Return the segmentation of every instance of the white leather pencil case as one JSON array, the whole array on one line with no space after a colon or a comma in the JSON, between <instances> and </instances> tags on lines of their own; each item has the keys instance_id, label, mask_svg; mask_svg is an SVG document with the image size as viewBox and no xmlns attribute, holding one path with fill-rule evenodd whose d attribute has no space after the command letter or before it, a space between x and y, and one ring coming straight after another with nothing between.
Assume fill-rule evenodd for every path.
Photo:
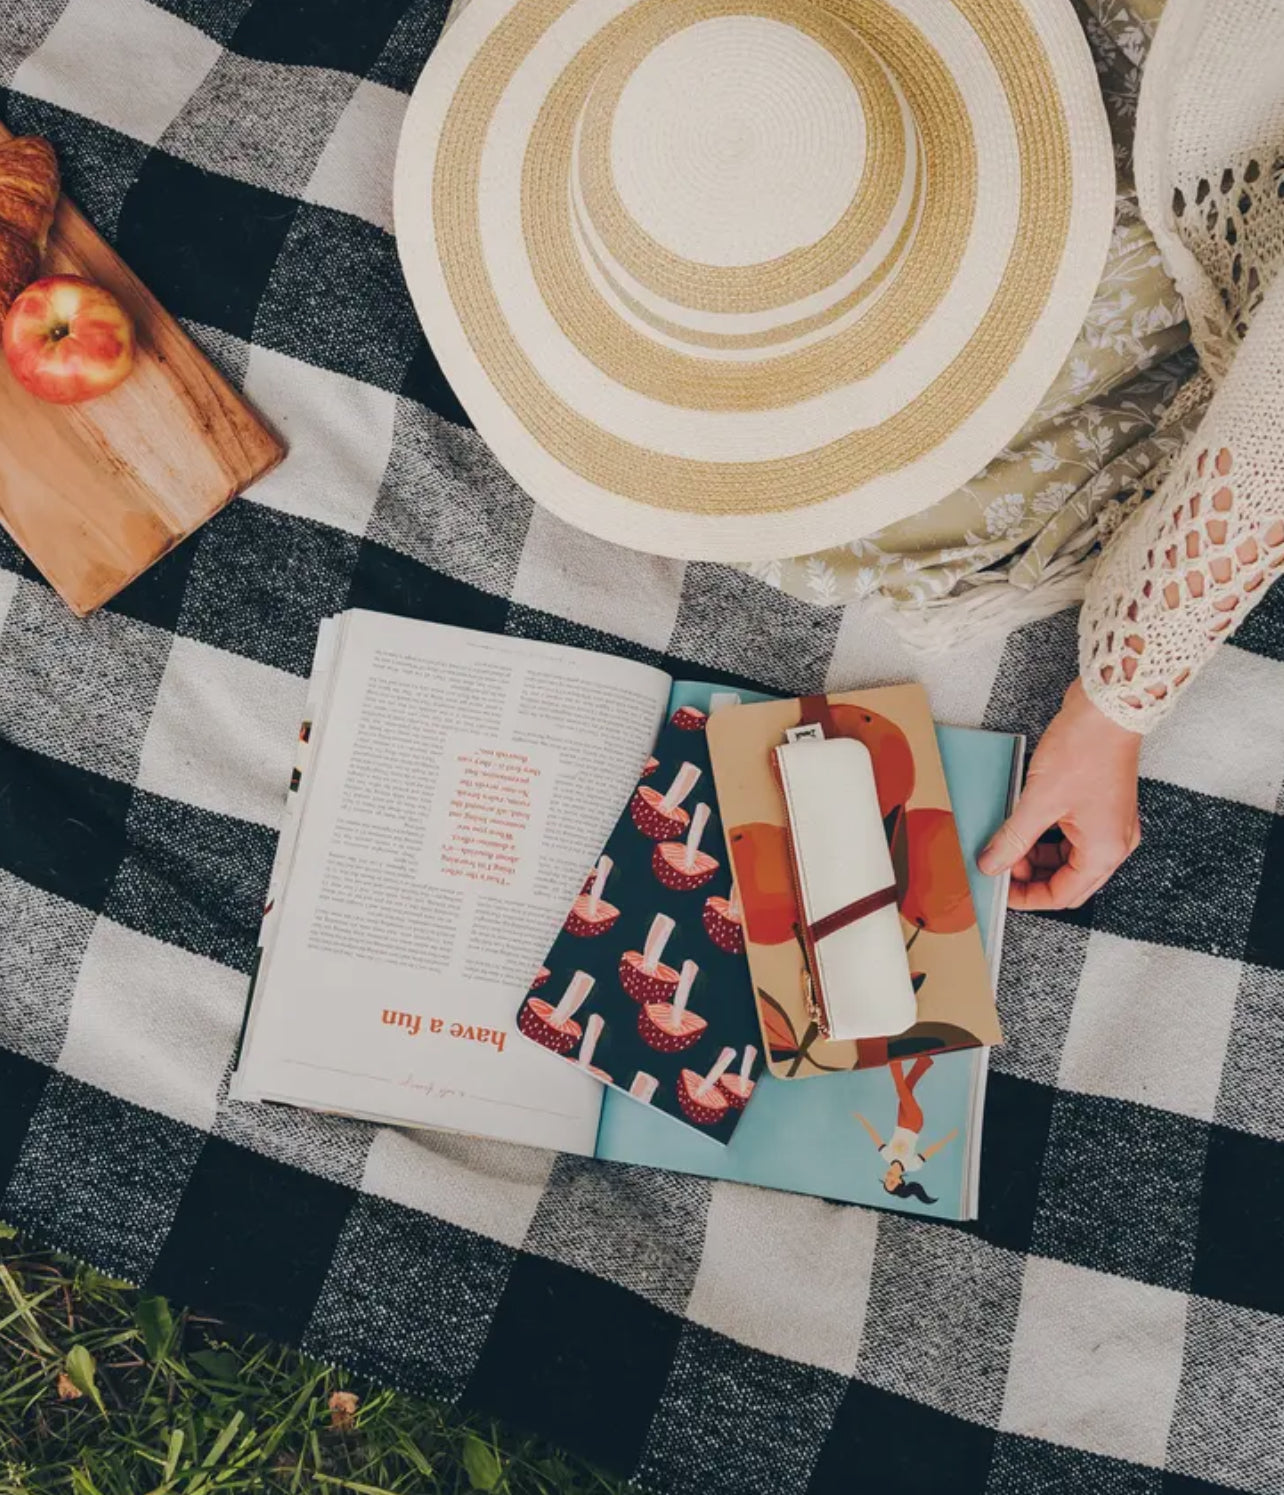
<instances>
[{"instance_id":1,"label":"white leather pencil case","mask_svg":"<svg viewBox=\"0 0 1284 1495\"><path fill-rule=\"evenodd\" d=\"M839 1040L891 1036L903 1032L916 1021L916 1003L896 899L895 876L880 812L871 757L862 742L846 738L798 739L774 749L774 762L785 803L794 880L800 911L799 925L806 958L809 1008L824 1037Z\"/></svg>"}]
</instances>

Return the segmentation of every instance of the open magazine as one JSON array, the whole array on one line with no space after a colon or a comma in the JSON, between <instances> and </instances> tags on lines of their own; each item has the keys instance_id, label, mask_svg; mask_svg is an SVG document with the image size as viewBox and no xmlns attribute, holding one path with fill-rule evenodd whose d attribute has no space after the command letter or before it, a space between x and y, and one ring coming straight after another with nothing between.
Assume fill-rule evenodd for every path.
<instances>
[{"instance_id":1,"label":"open magazine","mask_svg":"<svg viewBox=\"0 0 1284 1495\"><path fill-rule=\"evenodd\" d=\"M561 1062L517 1031L517 1012L638 780L664 722L684 703L709 708L714 686L682 683L649 666L563 646L354 611L322 625L287 815L274 867L233 1094L410 1126L426 1126L954 1217L973 1215L986 1052L941 1053L929 1064L822 1077L802 1084L761 1080L730 1146L723 1146L598 1081L586 1066ZM941 741L983 935L995 965L1003 889L976 874L973 856L1004 815L1019 777L1019 745L1004 735L941 729ZM898 1149L906 1182L923 1181L922 1193L889 1194L881 1181ZM896 1119L918 1105L926 1119L912 1148Z\"/></svg>"}]
</instances>

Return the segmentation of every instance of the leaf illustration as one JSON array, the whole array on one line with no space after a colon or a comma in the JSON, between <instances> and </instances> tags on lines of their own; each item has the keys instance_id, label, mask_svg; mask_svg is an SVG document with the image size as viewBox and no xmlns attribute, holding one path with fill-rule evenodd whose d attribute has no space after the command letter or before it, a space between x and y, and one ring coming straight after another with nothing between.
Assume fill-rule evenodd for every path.
<instances>
[{"instance_id":1,"label":"leaf illustration","mask_svg":"<svg viewBox=\"0 0 1284 1495\"><path fill-rule=\"evenodd\" d=\"M906 814L903 806L895 806L883 821L891 855L897 892L898 903L903 901L910 887L910 872Z\"/></svg>"},{"instance_id":2,"label":"leaf illustration","mask_svg":"<svg viewBox=\"0 0 1284 1495\"><path fill-rule=\"evenodd\" d=\"M757 990L764 1034L774 1057L783 1057L796 1053L799 1047L797 1037L788 1014L779 1002L760 987Z\"/></svg>"},{"instance_id":3,"label":"leaf illustration","mask_svg":"<svg viewBox=\"0 0 1284 1495\"><path fill-rule=\"evenodd\" d=\"M809 1051L819 1035L819 1026L815 1021L811 1021L805 1032L797 1053L790 1067L786 1073L786 1077L793 1077L797 1075L801 1065L805 1062L815 1062L810 1060Z\"/></svg>"},{"instance_id":4,"label":"leaf illustration","mask_svg":"<svg viewBox=\"0 0 1284 1495\"><path fill-rule=\"evenodd\" d=\"M809 1051L804 1057L804 1064L813 1070L825 1073L848 1073L855 1067L851 1065L830 1065L822 1063L814 1058L813 1054Z\"/></svg>"}]
</instances>

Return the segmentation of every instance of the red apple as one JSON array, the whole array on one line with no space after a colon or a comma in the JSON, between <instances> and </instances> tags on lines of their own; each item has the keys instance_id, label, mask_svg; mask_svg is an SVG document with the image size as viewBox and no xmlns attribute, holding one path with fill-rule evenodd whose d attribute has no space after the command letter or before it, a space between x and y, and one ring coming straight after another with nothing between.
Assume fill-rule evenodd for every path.
<instances>
[{"instance_id":1,"label":"red apple","mask_svg":"<svg viewBox=\"0 0 1284 1495\"><path fill-rule=\"evenodd\" d=\"M95 398L115 389L132 370L135 354L134 328L128 315L108 290L77 276L56 276L39 279L20 293L11 306L3 326L3 350L15 379L34 396L51 403L72 404Z\"/></svg>"}]
</instances>

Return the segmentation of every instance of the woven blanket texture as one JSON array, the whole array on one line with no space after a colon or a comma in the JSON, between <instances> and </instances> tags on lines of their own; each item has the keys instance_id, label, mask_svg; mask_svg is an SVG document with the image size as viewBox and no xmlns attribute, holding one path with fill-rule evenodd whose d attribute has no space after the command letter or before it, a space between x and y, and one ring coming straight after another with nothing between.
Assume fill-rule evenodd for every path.
<instances>
[{"instance_id":1,"label":"woven blanket texture","mask_svg":"<svg viewBox=\"0 0 1284 1495\"><path fill-rule=\"evenodd\" d=\"M962 1228L708 1181L230 1102L225 1094L316 632L325 615L359 606L636 656L685 675L805 692L922 677L939 719L1039 734L1075 668L1075 618L1067 612L961 656L912 663L875 613L810 608L729 569L651 559L570 532L517 491L470 427L417 327L391 235L390 179L400 117L444 16L432 0L4 0L0 8L0 116L57 143L71 195L292 447L289 460L94 618L77 622L7 541L0 540L0 1218L110 1271L382 1381L464 1404L535 1430L660 1492L1190 1495L1222 1489L1284 1493L1284 593L1277 588L1143 749L1142 850L1077 914L1011 917L999 999L1009 1042L993 1052L978 1223Z\"/></svg>"}]
</instances>

